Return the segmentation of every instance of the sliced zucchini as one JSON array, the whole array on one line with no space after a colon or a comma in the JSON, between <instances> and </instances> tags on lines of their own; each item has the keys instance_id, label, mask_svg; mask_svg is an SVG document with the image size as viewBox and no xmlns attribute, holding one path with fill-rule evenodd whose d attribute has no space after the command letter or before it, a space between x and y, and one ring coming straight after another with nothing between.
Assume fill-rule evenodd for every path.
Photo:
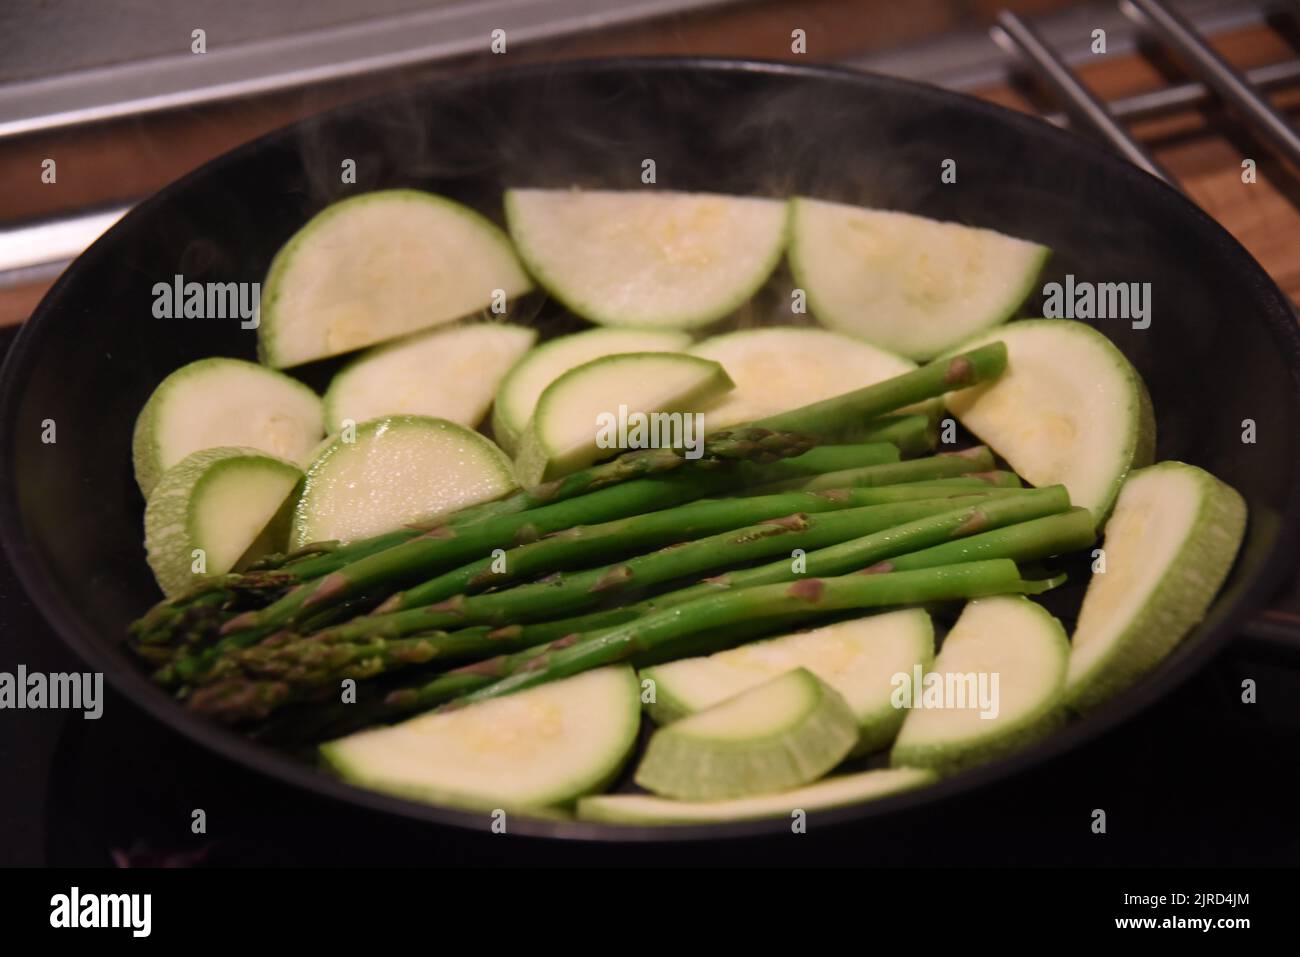
<instances>
[{"instance_id":1,"label":"sliced zucchini","mask_svg":"<svg viewBox=\"0 0 1300 957\"><path fill-rule=\"evenodd\" d=\"M894 674L912 674L915 666L930 667L934 656L933 625L924 609L909 609L864 617L742 646L704 657L679 660L643 670L640 678L654 681L655 701L646 705L648 713L660 726L708 708L796 667L807 668L842 695L855 715L859 729L858 754L886 747L896 734L905 714L891 704Z\"/></svg>"},{"instance_id":2,"label":"sliced zucchini","mask_svg":"<svg viewBox=\"0 0 1300 957\"><path fill-rule=\"evenodd\" d=\"M637 438L633 415L647 416L654 412L693 415L732 388L731 380L719 364L698 357L669 353L628 353L593 360L566 372L544 390L520 445L515 466L519 482L525 487L558 477L629 448L650 446L623 442L619 433L619 421L627 423L627 439ZM700 441L702 437L691 419L692 434L686 434L687 421L679 418L680 428L661 430L660 439L673 442ZM649 433L641 441L651 441Z\"/></svg>"},{"instance_id":3,"label":"sliced zucchini","mask_svg":"<svg viewBox=\"0 0 1300 957\"><path fill-rule=\"evenodd\" d=\"M693 328L716 321L737 309L764 283L778 263L785 245L787 209L786 201L715 194L656 191L599 191L515 189L506 192L505 205L508 229L530 273L549 293L576 314L602 325L645 327Z\"/></svg>"},{"instance_id":4,"label":"sliced zucchini","mask_svg":"<svg viewBox=\"0 0 1300 957\"><path fill-rule=\"evenodd\" d=\"M147 498L162 474L193 452L208 448L227 447L251 448L294 463L302 463L324 435L321 401L311 389L294 379L251 362L226 358L211 358L195 361L169 374L153 392L136 420L133 441L133 455L136 480Z\"/></svg>"},{"instance_id":5,"label":"sliced zucchini","mask_svg":"<svg viewBox=\"0 0 1300 957\"><path fill-rule=\"evenodd\" d=\"M290 547L299 548L312 542L337 540L344 542L362 539L421 521L426 521L473 504L498 498L515 488L509 459L493 444L478 433L442 419L417 416L392 416L358 425L352 437L344 433L330 440L309 467L293 517Z\"/></svg>"},{"instance_id":6,"label":"sliced zucchini","mask_svg":"<svg viewBox=\"0 0 1300 957\"><path fill-rule=\"evenodd\" d=\"M543 391L563 373L592 360L616 354L636 352L680 352L690 345L688 333L672 330L655 330L600 328L553 339L526 353L509 371L502 381L493 407L492 424L494 439L505 449L513 454Z\"/></svg>"},{"instance_id":7,"label":"sliced zucchini","mask_svg":"<svg viewBox=\"0 0 1300 957\"><path fill-rule=\"evenodd\" d=\"M358 423L388 415L407 414L433 416L471 427L481 423L506 372L534 343L537 331L506 323L476 322L436 329L376 348L359 357L336 374L323 398L327 431L340 431L346 418Z\"/></svg>"},{"instance_id":8,"label":"sliced zucchini","mask_svg":"<svg viewBox=\"0 0 1300 957\"><path fill-rule=\"evenodd\" d=\"M712 802L686 802L639 794L617 795L596 795L579 799L577 812L580 819L610 823L647 824L684 824L738 821L790 816L797 811L816 811L860 803L917 788L933 782L937 777L927 769L900 768L874 770L828 778L800 788L780 793Z\"/></svg>"},{"instance_id":9,"label":"sliced zucchini","mask_svg":"<svg viewBox=\"0 0 1300 957\"><path fill-rule=\"evenodd\" d=\"M906 214L804 198L791 199L790 263L795 280L807 293L809 310L826 325L912 359L930 359L980 331L1009 319L1030 293L1050 252L1046 247L988 230Z\"/></svg>"},{"instance_id":10,"label":"sliced zucchini","mask_svg":"<svg viewBox=\"0 0 1300 957\"><path fill-rule=\"evenodd\" d=\"M708 708L659 729L651 738L636 773L636 784L660 795L683 800L718 800L787 790L807 783L827 773L848 754L858 740L856 719L841 695L806 668L796 668L735 694Z\"/></svg>"},{"instance_id":11,"label":"sliced zucchini","mask_svg":"<svg viewBox=\"0 0 1300 957\"><path fill-rule=\"evenodd\" d=\"M930 768L942 774L957 771L1007 754L1050 732L1062 717L1063 689L1069 646L1062 625L1042 607L1022 596L1001 596L970 601L943 642L932 671L926 674L920 689L911 681L911 701L901 700L909 708L891 752L891 765Z\"/></svg>"},{"instance_id":12,"label":"sliced zucchini","mask_svg":"<svg viewBox=\"0 0 1300 957\"><path fill-rule=\"evenodd\" d=\"M408 188L368 193L330 205L294 234L275 256L263 287L259 329L259 355L267 365L283 368L347 352L461 318L493 305L495 297L515 298L532 287L505 234L481 214L447 198Z\"/></svg>"},{"instance_id":13,"label":"sliced zucchini","mask_svg":"<svg viewBox=\"0 0 1300 957\"><path fill-rule=\"evenodd\" d=\"M607 785L624 765L635 743L639 727L639 693L634 671L625 665L593 671L459 709L422 715L394 726L367 730L320 746L325 761L345 779L361 786L426 801L484 808L528 808L564 804Z\"/></svg>"},{"instance_id":14,"label":"sliced zucchini","mask_svg":"<svg viewBox=\"0 0 1300 957\"><path fill-rule=\"evenodd\" d=\"M707 339L690 348L691 354L719 362L736 384L736 389L708 412L707 421L710 430L763 418L864 387L915 369L915 364L864 342L821 329L792 327L771 327L739 331Z\"/></svg>"},{"instance_id":15,"label":"sliced zucchini","mask_svg":"<svg viewBox=\"0 0 1300 957\"><path fill-rule=\"evenodd\" d=\"M1065 484L1073 504L1090 509L1099 524L1108 513L1128 469L1150 463L1154 451L1155 421L1147 390L1136 370L1110 341L1089 326L1069 320L1045 319L1016 322L979 338L970 345L1001 339L1009 352L1007 369L997 381L947 394L947 407L971 431L1003 457L1031 486Z\"/></svg>"},{"instance_id":16,"label":"sliced zucchini","mask_svg":"<svg viewBox=\"0 0 1300 957\"><path fill-rule=\"evenodd\" d=\"M185 591L203 577L223 574L235 568L242 559L259 557L251 551L255 542L264 543L266 552L283 549L288 529L286 505L304 473L295 465L248 448L219 448L196 451L165 472L148 499L144 517L147 560L164 594L169 597Z\"/></svg>"},{"instance_id":17,"label":"sliced zucchini","mask_svg":"<svg viewBox=\"0 0 1300 957\"><path fill-rule=\"evenodd\" d=\"M1132 472L1120 492L1115 509L1104 529L1105 571L1094 574L1087 589L1072 642L1066 692L1068 705L1083 712L1135 683L1159 663L1202 618L1228 573L1243 538L1247 518L1245 502L1235 490L1199 468L1173 460Z\"/></svg>"}]
</instances>

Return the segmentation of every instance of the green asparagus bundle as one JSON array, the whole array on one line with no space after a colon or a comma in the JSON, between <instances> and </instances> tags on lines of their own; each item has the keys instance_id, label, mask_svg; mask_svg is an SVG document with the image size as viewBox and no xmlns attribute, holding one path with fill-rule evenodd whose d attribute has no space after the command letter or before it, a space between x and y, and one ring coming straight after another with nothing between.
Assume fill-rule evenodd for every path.
<instances>
[{"instance_id":1,"label":"green asparagus bundle","mask_svg":"<svg viewBox=\"0 0 1300 957\"><path fill-rule=\"evenodd\" d=\"M1040 581L1022 580L1014 561L992 560L910 571L816 579L719 592L612 627L567 635L559 639L449 671L416 688L390 693L383 704L388 717L417 712L453 701L470 702L494 697L593 668L672 648L673 654L684 656L698 653L690 638L704 634L716 636L722 629L765 619L779 619L784 623L800 622L837 611L1003 594L1036 594L1059 585L1063 577ZM189 698L189 707L227 722L264 716L298 696L294 685L283 678L275 680L234 679L204 686Z\"/></svg>"},{"instance_id":2,"label":"green asparagus bundle","mask_svg":"<svg viewBox=\"0 0 1300 957\"><path fill-rule=\"evenodd\" d=\"M885 552L893 549L898 529L806 553L803 570L806 575L833 576L868 570L912 570L975 560L1008 559L1020 564L1089 547L1097 538L1087 510L1078 507L1010 524L983 524L981 532L974 523L967 528L973 533L914 551L894 550L894 557L884 558ZM651 613L681 605L720 590L778 583L797 579L799 574L788 561L778 561L721 575L632 604L573 617L502 628L500 637L529 646L554 640L568 634L614 626ZM986 516L991 508L981 507Z\"/></svg>"},{"instance_id":3,"label":"green asparagus bundle","mask_svg":"<svg viewBox=\"0 0 1300 957\"><path fill-rule=\"evenodd\" d=\"M511 610L513 624L499 628L480 626L445 632L449 613L442 605L362 618L303 639L229 652L202 676L207 686L193 696L199 709L215 706L227 717L250 705L253 717L284 702L320 695L344 677L366 677L414 664L493 654L544 643L574 632L594 630L684 604L718 591L718 579L612 612L536 625L518 623L554 607L545 586L519 588L481 596L486 615L504 606ZM1053 553L1080 541L1091 542L1092 528L1075 513L1061 512L1069 503L1061 487L1025 491L943 511L900 524L893 523L898 505L860 509L863 525L883 524L883 530L862 536L844 546L808 552L815 568L839 573L866 568L882 569L881 562L892 556L924 555L918 567L941 564L943 557L925 554L957 546L967 535L980 537L1032 526L1037 516L1072 517L1066 524L1005 536L1002 549L1012 555L1029 554L1033 545ZM739 587L795 580L802 575L799 562L786 560L733 574ZM609 573L607 568L575 576L585 584ZM996 541L976 551L980 557L998 555ZM707 547L713 551L728 544L727 537ZM660 563L674 557L672 548L659 556ZM828 518L842 519L846 513L831 513ZM639 567L654 568L649 560Z\"/></svg>"},{"instance_id":4,"label":"green asparagus bundle","mask_svg":"<svg viewBox=\"0 0 1300 957\"><path fill-rule=\"evenodd\" d=\"M850 509L821 515L794 514L660 550L619 563L588 569L568 575L557 573L539 582L477 596L461 595L431 604L424 601L420 587L397 597L393 612L365 616L321 633L345 641L375 635L391 637L409 630L449 629L468 624L504 624L546 619L591 604L611 594L737 566L755 559L782 553L793 567L795 550L810 551L887 532L888 549L907 550L941 542L985 528L1061 510L1069 504L1062 488L1054 487L1000 498L960 505L949 499L930 499Z\"/></svg>"},{"instance_id":5,"label":"green asparagus bundle","mask_svg":"<svg viewBox=\"0 0 1300 957\"><path fill-rule=\"evenodd\" d=\"M782 493L742 498L707 499L600 524L576 526L463 566L392 597L385 604L386 610L427 605L460 594L493 588L651 548L662 547L797 513L816 513L926 499L964 499L969 496L1005 495L1015 490L973 485L941 486L922 482L888 487Z\"/></svg>"},{"instance_id":6,"label":"green asparagus bundle","mask_svg":"<svg viewBox=\"0 0 1300 957\"><path fill-rule=\"evenodd\" d=\"M798 548L820 548L832 541L842 541L939 512L949 512L958 521L969 520L969 510L958 516L947 498L936 498L849 510L852 515L837 514L836 521L818 523L802 514L780 524L764 523L736 533L689 543L619 565L589 570L566 579L556 575L546 582L473 598L446 592L448 588L482 573L478 562L388 599L381 608L389 614L362 617L326 632L327 640L345 641L363 637L392 637L413 632L458 627L475 623L515 623L575 610L633 585L641 587ZM253 644L254 637L234 636L201 653L175 661L159 673L158 679L165 684L183 684L224 674L234 663L227 652ZM1025 506L1011 505L989 510L990 522L1003 520L995 516L1024 514L1025 508L1059 509L1067 504L1060 489L1021 494ZM655 524L648 519L642 527ZM854 493L844 493L851 501Z\"/></svg>"},{"instance_id":7,"label":"green asparagus bundle","mask_svg":"<svg viewBox=\"0 0 1300 957\"><path fill-rule=\"evenodd\" d=\"M819 548L938 514L950 517L942 532L943 538L974 514L970 507L954 508L952 499L942 498L850 509L821 515L798 512L659 550L621 562L568 573L557 572L540 581L480 595L458 595L442 601L427 602L423 586L395 596L382 607L383 614L362 616L317 634L320 641L346 642L375 637L392 637L417 631L446 630L477 624L501 625L548 618L582 609L621 592L653 585L800 549ZM176 663L177 677L189 682L220 671L217 661L205 669L198 658Z\"/></svg>"},{"instance_id":8,"label":"green asparagus bundle","mask_svg":"<svg viewBox=\"0 0 1300 957\"><path fill-rule=\"evenodd\" d=\"M486 626L392 638L372 638L365 646L327 645L334 660L345 660L355 647L391 658L402 655L406 646L434 649L429 661L517 652L575 634L613 627L708 596L723 582L715 581L704 587L689 587L636 605L576 618L494 629ZM961 537L866 566L875 573L923 569L964 562L1003 559L1024 563L1092 546L1096 536L1090 511L1075 507L1065 511ZM385 694L360 706L315 706L309 715L292 714L263 732L273 738L300 741L335 736L379 722L397 719L450 699L452 688L483 684L487 680L462 674L455 677L439 676L427 692L425 682ZM320 699L336 689L342 670L323 677L320 685L303 684L292 671L300 657L298 647L311 647L312 638L304 643L291 643L275 651L251 648L247 653L267 658L282 650L284 656L271 667L249 669L249 680L208 691L196 703L204 710L204 696L223 705L215 714L229 721L259 718L285 702ZM637 662L639 666L657 660L708 653L774 629L797 625L799 621L775 617L700 635L697 648L677 656L670 647ZM733 588L792 580L774 576L786 569L779 562L745 573L728 576ZM807 555L811 567L823 575L844 566L845 550L828 549ZM256 703L252 711L240 710L250 702ZM859 554L872 554L866 547Z\"/></svg>"}]
</instances>

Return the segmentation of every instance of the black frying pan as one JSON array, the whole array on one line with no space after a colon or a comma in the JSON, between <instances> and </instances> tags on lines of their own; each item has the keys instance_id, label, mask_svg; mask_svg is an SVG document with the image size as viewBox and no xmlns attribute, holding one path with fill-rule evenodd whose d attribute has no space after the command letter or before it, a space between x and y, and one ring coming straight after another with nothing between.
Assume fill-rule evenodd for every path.
<instances>
[{"instance_id":1,"label":"black frying pan","mask_svg":"<svg viewBox=\"0 0 1300 957\"><path fill-rule=\"evenodd\" d=\"M335 110L250 143L192 173L133 210L68 269L20 333L0 374L0 414L5 444L0 470L0 534L28 591L63 639L93 668L159 720L230 759L326 796L439 824L485 829L486 816L361 791L187 712L148 681L120 645L125 626L158 598L142 548L142 504L130 470L133 419L153 388L170 370L206 355L254 357L254 335L235 320L155 319L151 286L178 273L197 281L260 281L277 247L324 204L366 190L409 185L449 195L500 219L500 191L506 185L639 188L643 159L655 159L659 188L782 196L799 193L977 224L1047 244L1056 251L1045 280L1150 281L1154 304L1151 328L1138 332L1122 319L1096 323L1136 364L1151 388L1159 425L1158 455L1204 466L1240 490L1251 508L1250 528L1233 574L1204 622L1154 674L1086 719L1020 753L920 791L814 815L819 825L890 814L904 807L948 799L1071 750L1169 693L1209 659L1292 568L1300 514L1300 336L1283 295L1233 238L1180 194L1088 142L1007 110L924 86L837 70L746 62L674 59L613 61L533 67L468 77ZM580 839L636 840L730 837L784 831L785 820L680 828L613 826L513 818L511 833ZM547 332L565 321L546 305L535 319ZM340 164L356 160L357 185L340 184ZM1256 421L1258 443L1242 444L1242 420ZM956 184L939 180L944 159L957 162ZM46 419L57 422L57 443L40 441Z\"/></svg>"}]
</instances>

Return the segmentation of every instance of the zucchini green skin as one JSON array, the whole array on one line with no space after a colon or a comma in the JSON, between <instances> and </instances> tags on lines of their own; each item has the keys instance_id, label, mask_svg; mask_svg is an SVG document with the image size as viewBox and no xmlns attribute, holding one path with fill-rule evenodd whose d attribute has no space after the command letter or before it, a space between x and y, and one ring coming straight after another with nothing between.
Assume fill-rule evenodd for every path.
<instances>
[{"instance_id":1,"label":"zucchini green skin","mask_svg":"<svg viewBox=\"0 0 1300 957\"><path fill-rule=\"evenodd\" d=\"M939 741L914 745L901 739L896 741L890 753L890 766L927 768L941 775L950 775L1009 755L1050 734L1063 724L1066 716L1063 693L1069 653L1069 641L1062 624L1043 607L1023 596L1002 596L997 600L1014 601L1037 619L1043 635L1051 643L1053 655L1058 664L1056 679L1035 707L1008 724L989 723L993 725L983 734L964 737L955 741Z\"/></svg>"},{"instance_id":2,"label":"zucchini green skin","mask_svg":"<svg viewBox=\"0 0 1300 957\"><path fill-rule=\"evenodd\" d=\"M564 399L564 392L592 375L622 365L627 367L630 375L637 361L678 363L695 367L700 377L690 389L663 407L634 410L646 412L691 412L730 390L734 384L719 363L689 355L647 352L643 353L624 353L593 360L563 373L543 391L529 425L522 438L515 462L515 473L521 485L526 487L549 481L591 464L580 455L552 447L544 425L558 414L551 408ZM593 439L589 457L593 462L600 457L594 441L595 427L591 428ZM617 408L619 402L611 401L611 408Z\"/></svg>"},{"instance_id":3,"label":"zucchini green skin","mask_svg":"<svg viewBox=\"0 0 1300 957\"><path fill-rule=\"evenodd\" d=\"M421 429L458 435L481 451L483 467L494 470L502 481L503 494L514 487L511 463L502 451L478 432L449 421L426 416L398 415L380 418L358 425L352 441L345 441L341 435L326 439L306 471L302 491L293 514L290 541L290 548L301 548L318 540L313 518L313 489L331 469L332 460L340 454L354 454L381 430L402 429ZM419 516L412 516L411 521L419 521Z\"/></svg>"},{"instance_id":4,"label":"zucchini green skin","mask_svg":"<svg viewBox=\"0 0 1300 957\"><path fill-rule=\"evenodd\" d=\"M346 399L357 373L364 374L370 361L384 358L408 349L416 350L430 337L436 337L445 332L467 334L480 326L498 333L508 330L519 337L518 349L521 356L530 350L537 337L537 330L497 323L460 323L420 331L408 336L382 343L368 349L350 361L335 374L322 397L323 409L327 432L332 433L341 430L345 417L360 421L376 416L347 416ZM472 418L454 418L444 410L431 410L418 413L448 419L466 427L475 427L483 419L482 413ZM482 409L486 410L497 390L496 385L476 384L473 388L482 388ZM382 415L403 414L403 410L390 407L381 411ZM436 370L428 369L431 375Z\"/></svg>"},{"instance_id":5,"label":"zucchini green skin","mask_svg":"<svg viewBox=\"0 0 1300 957\"><path fill-rule=\"evenodd\" d=\"M1113 508L1116 496L1131 470L1147 466L1153 461L1157 434L1154 409L1147 386L1135 367L1110 339L1086 324L1071 320L1036 318L1018 320L1004 328L979 334L960 344L945 355L950 356L973 349L994 341L1011 342L1018 333L1026 330L1051 329L1059 335L1084 337L1089 344L1105 353L1127 386L1132 400L1126 414L1127 430L1120 455L1122 462L1127 464L1118 469L1105 496L1096 505L1088 505L1094 516L1096 526L1100 528ZM990 443L997 452L995 443Z\"/></svg>"},{"instance_id":6,"label":"zucchini green skin","mask_svg":"<svg viewBox=\"0 0 1300 957\"><path fill-rule=\"evenodd\" d=\"M1241 494L1206 471L1179 461L1165 461L1131 473L1128 481L1157 477L1163 473L1180 472L1191 477L1200 487L1199 507L1182 545L1137 613L1111 642L1109 650L1082 673L1070 675L1066 688L1066 701L1071 712L1086 713L1137 683L1161 662L1202 619L1231 570L1247 527L1247 507Z\"/></svg>"},{"instance_id":7,"label":"zucchini green skin","mask_svg":"<svg viewBox=\"0 0 1300 957\"><path fill-rule=\"evenodd\" d=\"M928 770L908 768L874 770L849 775L833 776L788 792L712 802L687 802L636 794L595 795L578 801L577 814L580 819L614 824L685 825L780 818L789 818L796 810L813 813L881 798L926 786L937 780L937 776Z\"/></svg>"},{"instance_id":8,"label":"zucchini green skin","mask_svg":"<svg viewBox=\"0 0 1300 957\"><path fill-rule=\"evenodd\" d=\"M609 312L596 304L580 301L573 291L563 288L549 275L550 271L532 246L525 238L517 191L506 190L503 200L507 229L528 272L549 295L571 312L601 326L616 327L645 327L646 322ZM789 205L787 201L783 224L767 256L756 269L750 282L737 288L733 295L713 307L688 314L662 317L654 323L654 328L692 330L714 323L739 309L764 285L781 260L788 245L790 226Z\"/></svg>"},{"instance_id":9,"label":"zucchini green skin","mask_svg":"<svg viewBox=\"0 0 1300 957\"><path fill-rule=\"evenodd\" d=\"M690 344L690 334L676 330L621 327L617 328L596 328L550 340L534 347L517 360L500 382L492 410L491 423L493 437L502 448L512 455L517 452L519 444L540 394L534 398L526 411L515 403L513 393L518 377L539 364L547 365L555 362L557 356L576 344L607 342L610 348L576 362L565 361L547 381L546 386L566 372L593 359L618 353L652 351L676 352L685 350Z\"/></svg>"},{"instance_id":10,"label":"zucchini green skin","mask_svg":"<svg viewBox=\"0 0 1300 957\"><path fill-rule=\"evenodd\" d=\"M818 629L812 634L797 632L769 638L749 646L754 649L782 647L782 642L803 641L803 666L818 674L813 635L825 634L827 641L841 641L834 635L837 628L852 628L878 617L908 616L916 626L913 649L915 657L905 668L908 674L916 664L928 671L933 663L935 644L933 622L924 610L919 608L860 619L853 619ZM905 711L894 707L887 697L875 707L865 708L851 697L846 697L858 725L858 740L850 755L862 755L883 749L892 742L906 715ZM672 679L674 669L692 666L689 659L667 666L657 665L641 670L642 681L654 681L654 700L644 704L648 716L661 728L698 711L703 702L691 703L675 693L679 683ZM724 651L708 657L725 661L735 651ZM822 671L822 679L837 688L836 681ZM864 644L880 635L872 635L871 639L851 638ZM700 658L693 661L704 662L709 658Z\"/></svg>"},{"instance_id":11,"label":"zucchini green skin","mask_svg":"<svg viewBox=\"0 0 1300 957\"><path fill-rule=\"evenodd\" d=\"M856 718L841 695L805 668L797 668L747 690L683 721L661 728L652 737L636 774L636 783L656 793L683 800L716 800L783 791L806 784L828 772L848 754L858 740ZM797 712L790 714L785 724L757 734L750 726L745 737L716 737L698 731L694 726L744 699L761 701L780 686L797 688L800 700ZM770 714L772 698L766 698Z\"/></svg>"},{"instance_id":12,"label":"zucchini green skin","mask_svg":"<svg viewBox=\"0 0 1300 957\"><path fill-rule=\"evenodd\" d=\"M811 280L811 272L805 251L798 241L798 221L809 202L819 202L808 197L791 197L790 204L788 260L792 274L798 286L805 290L809 311L829 328L847 335L855 335L870 341L852 322L844 321L835 309L829 308L815 289L817 283ZM1012 319L1037 287L1038 282L1052 255L1052 249L1040 245L1037 254L1029 263L1021 283L1010 290L1001 305L991 310L983 324L966 330L958 337L958 341L973 341L984 336L990 331ZM896 344L878 343L881 347L918 361L927 361L952 351L952 347L929 348L906 350L898 348Z\"/></svg>"},{"instance_id":13,"label":"zucchini green skin","mask_svg":"<svg viewBox=\"0 0 1300 957\"><path fill-rule=\"evenodd\" d=\"M304 473L297 466L251 448L220 447L195 452L164 473L154 488L146 506L145 519L147 557L160 587L167 597L182 594L195 585L196 578L187 567L176 566L165 560L170 555L197 547L196 506L202 499L204 487L231 469L245 468L251 463L262 469L282 474L291 490L285 503L293 502ZM277 515L268 516L268 523L275 522ZM227 570L221 569L209 573L215 575ZM283 535L285 528L281 525L278 532Z\"/></svg>"},{"instance_id":14,"label":"zucchini green skin","mask_svg":"<svg viewBox=\"0 0 1300 957\"><path fill-rule=\"evenodd\" d=\"M432 204L465 220L468 224L496 242L508 257L517 261L516 252L509 238L501 228L477 211L440 195L413 189L392 189L369 192L333 203L319 212L289 238L273 258L262 286L257 348L259 361L267 366L282 368L352 351L348 348L306 359L289 359L283 355L278 342L283 279L304 245L312 240L315 232L320 226L365 204L400 199ZM511 293L516 296L529 292L530 285L525 281ZM440 323L434 322L422 327L408 329L409 334Z\"/></svg>"},{"instance_id":15,"label":"zucchini green skin","mask_svg":"<svg viewBox=\"0 0 1300 957\"><path fill-rule=\"evenodd\" d=\"M614 666L626 688L620 711L589 717L604 722L618 722L620 730L609 753L599 762L594 762L588 772L556 786L552 791L532 796L525 800L512 799L509 794L475 794L417 786L372 777L354 761L348 758L344 746L347 738L323 744L317 750L324 765L350 783L423 802L448 805L476 810L525 810L531 814L541 809L568 807L581 797L601 792L617 778L634 751L640 727L640 689L634 670L627 666Z\"/></svg>"},{"instance_id":16,"label":"zucchini green skin","mask_svg":"<svg viewBox=\"0 0 1300 957\"><path fill-rule=\"evenodd\" d=\"M242 360L224 357L210 357L187 364L169 374L154 390L138 415L133 429L132 454L136 479L143 495L147 498L167 467L162 460L157 434L159 415L174 390L192 377L225 367L245 368L274 379L290 390L295 390L319 407L320 399L308 386L289 376L272 369ZM323 423L318 434L324 435Z\"/></svg>"}]
</instances>

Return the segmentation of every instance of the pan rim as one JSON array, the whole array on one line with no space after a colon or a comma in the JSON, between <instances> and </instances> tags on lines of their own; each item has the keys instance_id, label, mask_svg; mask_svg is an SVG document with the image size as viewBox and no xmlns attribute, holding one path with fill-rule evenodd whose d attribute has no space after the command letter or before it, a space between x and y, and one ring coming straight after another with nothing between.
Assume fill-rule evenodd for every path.
<instances>
[{"instance_id":1,"label":"pan rim","mask_svg":"<svg viewBox=\"0 0 1300 957\"><path fill-rule=\"evenodd\" d=\"M656 56L586 59L526 65L432 80L417 90L437 82L455 97L484 84L525 80L532 76L623 74L648 70L705 73L749 72L844 83L887 96L895 92L953 105L1031 136L1057 137L1116 175L1143 184L1196 223L1224 259L1256 292L1261 317L1288 367L1293 395L1300 404L1300 331L1283 294L1244 247L1217 222L1178 191L1081 136L989 102L917 82L830 65L806 65L758 59L699 56ZM491 818L483 813L415 801L355 787L298 760L191 713L151 683L139 669L124 666L115 646L106 644L71 609L27 534L10 468L0 470L0 540L17 578L52 631L82 660L103 672L118 693L167 727L219 757L320 798L425 823L487 833ZM916 790L811 813L812 822L821 827L872 821L906 810L932 805L1049 763L1116 728L1182 685L1228 643L1244 615L1262 606L1290 569L1300 538L1300 484L1293 483L1273 546L1261 559L1261 571L1244 583L1235 601L1195 644L1183 644L1151 674L1092 715L1076 720L1028 749ZM45 295L17 335L0 370L0 425L12 435L31 364L27 360L50 333L52 313L75 284L78 263L110 254L116 230L129 228L195 181L218 175L223 168L267 147L305 125L342 117L392 100L391 92L337 106L268 132L217 157L177 179L137 205L72 264ZM600 823L529 817L513 814L509 832L515 836L583 842L685 842L769 836L787 831L784 819L669 826Z\"/></svg>"}]
</instances>

